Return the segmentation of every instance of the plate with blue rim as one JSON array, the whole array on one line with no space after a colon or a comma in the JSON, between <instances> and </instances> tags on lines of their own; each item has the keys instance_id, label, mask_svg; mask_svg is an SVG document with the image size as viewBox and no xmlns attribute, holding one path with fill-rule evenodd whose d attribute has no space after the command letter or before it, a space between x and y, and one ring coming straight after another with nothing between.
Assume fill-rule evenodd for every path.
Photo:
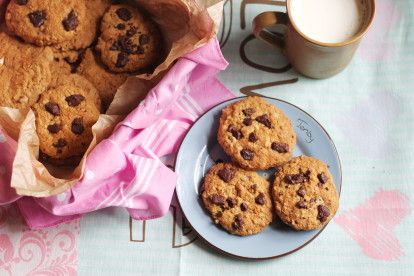
<instances>
[{"instance_id":1,"label":"plate with blue rim","mask_svg":"<svg viewBox=\"0 0 414 276\"><path fill-rule=\"evenodd\" d=\"M316 238L326 228L308 231L295 231L284 224L277 218L261 233L254 235L242 237L230 234L213 223L211 217L205 209L199 195L204 176L215 163L231 161L221 148L216 137L222 108L245 98L241 97L226 101L215 106L201 116L188 131L180 146L175 163L175 170L178 175L176 190L177 198L184 215L192 227L203 240L213 247L222 252L238 258L258 260L280 257L294 252L302 248ZM332 175L338 192L341 192L342 178L341 165L337 151L332 140L324 128L309 114L295 105L278 99L263 97L266 101L280 109L286 114L291 121L297 136L297 143L292 156L307 155L321 160L327 164ZM271 178L273 170L258 172L264 177Z\"/></svg>"}]
</instances>

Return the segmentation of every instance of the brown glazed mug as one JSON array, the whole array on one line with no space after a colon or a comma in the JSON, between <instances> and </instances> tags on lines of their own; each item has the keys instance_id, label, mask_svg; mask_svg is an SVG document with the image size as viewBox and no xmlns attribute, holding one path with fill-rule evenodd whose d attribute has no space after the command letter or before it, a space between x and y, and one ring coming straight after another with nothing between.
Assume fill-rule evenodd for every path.
<instances>
[{"instance_id":1,"label":"brown glazed mug","mask_svg":"<svg viewBox=\"0 0 414 276\"><path fill-rule=\"evenodd\" d=\"M358 46L360 41L369 28L373 20L375 12L375 0L361 0L364 10L360 29L354 36L343 42L337 43L326 43L314 40L301 32L296 25L289 13L292 0L286 0L286 7L287 13L270 11L261 13L253 19L253 34L259 39L282 50L282 52L287 58L295 69L302 74L312 78L321 79L330 77L342 71L350 62ZM286 26L286 31L283 37L276 35L266 29L278 25L282 25Z\"/></svg>"}]
</instances>

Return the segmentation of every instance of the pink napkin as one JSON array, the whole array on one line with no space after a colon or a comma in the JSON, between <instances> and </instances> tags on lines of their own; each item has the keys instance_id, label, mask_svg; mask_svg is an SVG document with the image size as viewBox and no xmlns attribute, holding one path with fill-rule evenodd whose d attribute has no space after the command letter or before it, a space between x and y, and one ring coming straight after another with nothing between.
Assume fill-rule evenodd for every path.
<instances>
[{"instance_id":1,"label":"pink napkin","mask_svg":"<svg viewBox=\"0 0 414 276\"><path fill-rule=\"evenodd\" d=\"M213 39L206 45L179 59L157 86L150 91L145 100L118 125L112 135L97 145L87 158L84 176L71 189L59 195L46 198L18 197L10 187L10 172L16 143L0 131L0 205L9 203L17 200L18 207L30 228L37 229L55 225L76 218L85 213L112 206L125 207L133 218L144 220L161 217L168 211L177 179L176 173L162 163L159 157L176 152L183 137L190 126L201 114L218 103L235 96L216 79L217 72L226 68L227 64L221 53L217 39Z\"/></svg>"}]
</instances>

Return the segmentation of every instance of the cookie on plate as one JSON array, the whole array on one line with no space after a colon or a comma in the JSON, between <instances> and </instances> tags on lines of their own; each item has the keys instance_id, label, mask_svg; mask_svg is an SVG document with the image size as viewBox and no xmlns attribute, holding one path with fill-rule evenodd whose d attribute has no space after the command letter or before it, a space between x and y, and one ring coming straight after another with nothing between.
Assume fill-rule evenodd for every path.
<instances>
[{"instance_id":1,"label":"cookie on plate","mask_svg":"<svg viewBox=\"0 0 414 276\"><path fill-rule=\"evenodd\" d=\"M281 110L270 104L260 97L248 97L240 101L232 104L224 108L221 114L217 137L219 143L226 153L237 163L243 168L252 170L259 169L267 169L282 164L290 159L296 142L296 136L292 126L291 122Z\"/></svg>"},{"instance_id":2,"label":"cookie on plate","mask_svg":"<svg viewBox=\"0 0 414 276\"><path fill-rule=\"evenodd\" d=\"M230 233L243 236L247 235L256 234L264 230L272 221L272 204L270 196L270 186L267 180L261 177L255 172L244 170L230 163L219 163L212 167L205 177L201 196L205 207L210 213L215 224L219 224Z\"/></svg>"},{"instance_id":3,"label":"cookie on plate","mask_svg":"<svg viewBox=\"0 0 414 276\"><path fill-rule=\"evenodd\" d=\"M160 32L156 24L149 18L139 11L136 7L125 4L119 4L111 6L102 19L101 28L101 33L96 48L100 54L102 62L113 72L135 72L143 69L147 69L156 64L161 57L162 40Z\"/></svg>"},{"instance_id":4,"label":"cookie on plate","mask_svg":"<svg viewBox=\"0 0 414 276\"><path fill-rule=\"evenodd\" d=\"M331 174L328 169L327 165L321 161L311 157L301 156L292 159L292 160L280 167L276 175L272 192L274 201L275 211L284 223L298 230L309 230L321 228L329 222L335 214L339 205L339 197Z\"/></svg>"},{"instance_id":5,"label":"cookie on plate","mask_svg":"<svg viewBox=\"0 0 414 276\"><path fill-rule=\"evenodd\" d=\"M87 79L96 87L99 92L100 97L102 102L103 110L107 109L112 101L117 90L127 79L127 74L123 73L113 73L106 70L99 60L90 49L87 49L85 53L82 61L79 66L77 70L78 73L83 76Z\"/></svg>"},{"instance_id":6,"label":"cookie on plate","mask_svg":"<svg viewBox=\"0 0 414 276\"><path fill-rule=\"evenodd\" d=\"M0 39L1 43L0 50L0 106L12 107L13 108L24 109L29 107L35 103L42 92L46 90L48 85L51 80L51 76L50 65L53 59L53 54L51 48L41 48L22 43L15 38L0 32Z\"/></svg>"},{"instance_id":7,"label":"cookie on plate","mask_svg":"<svg viewBox=\"0 0 414 276\"><path fill-rule=\"evenodd\" d=\"M85 1L75 0L52 0L48 1L40 0L11 0L6 11L5 18L8 29L26 41L40 46L51 45L65 42L74 38L83 36L85 32L80 32L84 24L86 24L85 19L86 10Z\"/></svg>"},{"instance_id":8,"label":"cookie on plate","mask_svg":"<svg viewBox=\"0 0 414 276\"><path fill-rule=\"evenodd\" d=\"M52 163L60 164L62 160L83 155L93 138L92 127L98 120L100 112L99 113L100 101L96 89L87 80L80 76L73 74L55 81L49 89L41 95L39 100L33 107L36 118L36 128L39 138L40 150L48 159Z\"/></svg>"}]
</instances>

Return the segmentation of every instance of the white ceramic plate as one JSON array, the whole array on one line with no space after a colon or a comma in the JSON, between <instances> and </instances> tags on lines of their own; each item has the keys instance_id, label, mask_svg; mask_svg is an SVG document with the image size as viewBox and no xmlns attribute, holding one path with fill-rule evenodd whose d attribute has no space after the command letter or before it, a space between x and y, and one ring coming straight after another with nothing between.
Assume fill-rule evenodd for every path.
<instances>
[{"instance_id":1,"label":"white ceramic plate","mask_svg":"<svg viewBox=\"0 0 414 276\"><path fill-rule=\"evenodd\" d=\"M219 160L225 161L229 160L217 142L216 136L221 110L226 106L243 98L237 98L219 104L208 111L196 121L184 138L176 158L175 169L179 176L176 192L180 205L185 216L193 228L207 243L223 252L237 257L251 259L266 259L278 257L291 253L301 248L313 240L323 229L308 231L295 231L288 227L278 220L274 222L262 232L256 235L242 237L229 234L214 224L199 198L199 190L204 176L213 165ZM321 160L328 164L338 191L341 191L342 177L340 162L334 143L324 129L314 118L299 108L287 102L270 98L264 98L270 103L282 109L292 122L297 136L297 143L293 156L304 155L311 156ZM260 172L269 174L272 172Z\"/></svg>"}]
</instances>

